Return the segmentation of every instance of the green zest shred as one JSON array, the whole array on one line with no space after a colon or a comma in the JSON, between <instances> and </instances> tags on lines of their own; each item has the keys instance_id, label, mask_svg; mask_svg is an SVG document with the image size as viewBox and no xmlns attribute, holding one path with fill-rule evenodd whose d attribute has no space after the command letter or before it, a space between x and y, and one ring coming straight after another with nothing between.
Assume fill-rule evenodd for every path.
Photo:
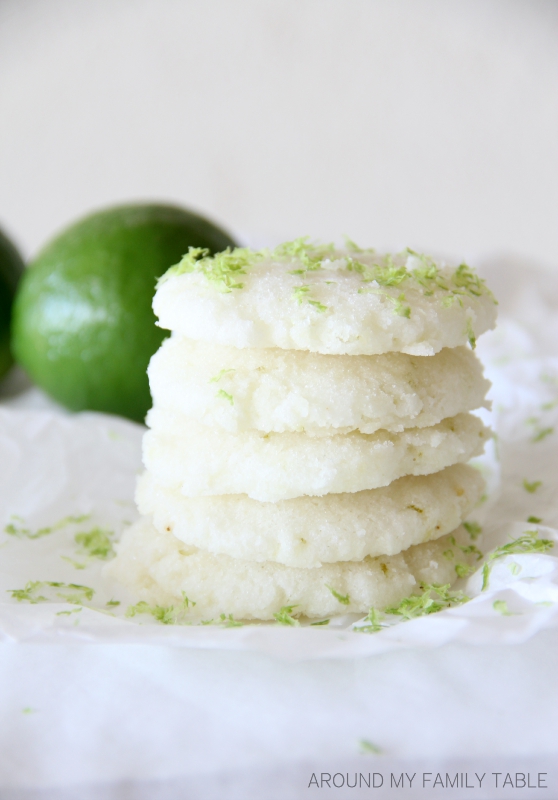
<instances>
[{"instance_id":1,"label":"green zest shred","mask_svg":"<svg viewBox=\"0 0 558 800\"><path fill-rule=\"evenodd\" d=\"M338 592L333 588L325 583L326 587L339 602L344 605L350 605L350 598L349 594L343 595Z\"/></svg>"},{"instance_id":2,"label":"green zest shred","mask_svg":"<svg viewBox=\"0 0 558 800\"><path fill-rule=\"evenodd\" d=\"M174 606L165 607L157 605L151 607L146 601L141 601L134 605L127 608L126 617L134 617L140 614L149 614L157 621L165 625L177 623L177 618Z\"/></svg>"},{"instance_id":3,"label":"green zest shred","mask_svg":"<svg viewBox=\"0 0 558 800\"><path fill-rule=\"evenodd\" d=\"M224 375L237 371L233 368L224 368L216 375L210 379L209 383L215 383L219 382Z\"/></svg>"},{"instance_id":4,"label":"green zest shred","mask_svg":"<svg viewBox=\"0 0 558 800\"><path fill-rule=\"evenodd\" d=\"M83 607L79 606L76 608L71 610L67 610L61 611L56 613L56 616L69 616L75 613L81 612Z\"/></svg>"},{"instance_id":5,"label":"green zest shred","mask_svg":"<svg viewBox=\"0 0 558 800\"><path fill-rule=\"evenodd\" d=\"M183 591L183 601L176 607L173 605L167 607L158 605L150 606L147 602L141 601L133 606L129 606L126 612L126 617L134 617L141 614L151 615L157 621L165 625L184 624L188 624L185 618L185 613L190 606L194 606L197 604L190 600Z\"/></svg>"},{"instance_id":6,"label":"green zest shred","mask_svg":"<svg viewBox=\"0 0 558 800\"><path fill-rule=\"evenodd\" d=\"M482 532L482 527L476 522L470 522L466 521L462 523L464 528L469 534L472 540L475 541L479 536Z\"/></svg>"},{"instance_id":7,"label":"green zest shred","mask_svg":"<svg viewBox=\"0 0 558 800\"><path fill-rule=\"evenodd\" d=\"M386 623L382 623L380 613L375 608L371 608L364 621L366 624L353 628L354 632L367 633L374 633L380 631L383 627L387 627Z\"/></svg>"},{"instance_id":8,"label":"green zest shred","mask_svg":"<svg viewBox=\"0 0 558 800\"><path fill-rule=\"evenodd\" d=\"M476 555L476 561L480 560L484 554L474 545L469 545L465 546L460 546L460 550L465 554L472 554Z\"/></svg>"},{"instance_id":9,"label":"green zest shred","mask_svg":"<svg viewBox=\"0 0 558 800\"><path fill-rule=\"evenodd\" d=\"M472 325L471 320L467 318L466 332L471 349L474 350L476 347L476 337Z\"/></svg>"},{"instance_id":10,"label":"green zest shred","mask_svg":"<svg viewBox=\"0 0 558 800\"><path fill-rule=\"evenodd\" d=\"M530 482L525 478L523 481L523 486L526 491L531 494L535 493L540 486L542 486L542 481L539 480Z\"/></svg>"},{"instance_id":11,"label":"green zest shred","mask_svg":"<svg viewBox=\"0 0 558 800\"><path fill-rule=\"evenodd\" d=\"M382 287L388 287L397 286L411 276L404 266L395 266L391 255L386 255L381 262L371 265L367 265L352 258L346 258L346 267L347 271L359 273L363 282L368 283L374 282Z\"/></svg>"},{"instance_id":12,"label":"green zest shred","mask_svg":"<svg viewBox=\"0 0 558 800\"><path fill-rule=\"evenodd\" d=\"M538 538L538 531L526 531L523 535L497 548L488 556L487 560L483 566L482 575L483 579L482 586L482 592L488 588L491 569L494 561L509 555L536 553L543 554L554 547L554 542L551 540Z\"/></svg>"},{"instance_id":13,"label":"green zest shred","mask_svg":"<svg viewBox=\"0 0 558 800\"><path fill-rule=\"evenodd\" d=\"M220 616L220 622L224 627L229 628L238 627L242 627L244 623L235 619L232 614L225 615L223 612Z\"/></svg>"},{"instance_id":14,"label":"green zest shred","mask_svg":"<svg viewBox=\"0 0 558 800\"><path fill-rule=\"evenodd\" d=\"M540 442L548 436L554 433L554 427L547 427L536 432L532 439L532 443Z\"/></svg>"},{"instance_id":15,"label":"green zest shred","mask_svg":"<svg viewBox=\"0 0 558 800\"><path fill-rule=\"evenodd\" d=\"M253 263L255 254L248 248L228 248L222 252L210 258L208 249L190 247L187 253L178 264L170 268L157 282L157 288L171 277L189 273L196 273L204 275L208 282L212 284L220 291L229 292L235 289L242 289L244 285L239 279Z\"/></svg>"},{"instance_id":16,"label":"green zest shred","mask_svg":"<svg viewBox=\"0 0 558 800\"><path fill-rule=\"evenodd\" d=\"M229 393L222 389L221 389L217 392L216 397L218 398L225 399L232 407L234 404L234 400L233 396Z\"/></svg>"},{"instance_id":17,"label":"green zest shred","mask_svg":"<svg viewBox=\"0 0 558 800\"><path fill-rule=\"evenodd\" d=\"M50 526L41 528L35 531L33 531L25 526L24 519L16 515L11 516L12 521L5 526L4 532L17 538L25 538L33 540L49 535L71 524L76 524L85 521L91 515L73 515L67 516Z\"/></svg>"},{"instance_id":18,"label":"green zest shred","mask_svg":"<svg viewBox=\"0 0 558 800\"><path fill-rule=\"evenodd\" d=\"M75 569L79 570L83 570L87 568L87 564L83 562L79 562L67 556L60 556L61 559L67 562L72 565Z\"/></svg>"},{"instance_id":19,"label":"green zest shred","mask_svg":"<svg viewBox=\"0 0 558 800\"><path fill-rule=\"evenodd\" d=\"M493 604L493 608L499 613L504 616L512 616L512 612L509 611L506 600L496 600Z\"/></svg>"},{"instance_id":20,"label":"green zest shred","mask_svg":"<svg viewBox=\"0 0 558 800\"><path fill-rule=\"evenodd\" d=\"M460 591L450 591L450 584L441 585L435 584L421 585L421 594L404 598L397 606L386 608L384 614L402 617L406 620L409 620L441 611L467 602L470 598ZM353 628L354 632L369 633L376 633L384 627L389 627L389 622L383 620L383 615L375 609L371 608L363 624Z\"/></svg>"},{"instance_id":21,"label":"green zest shred","mask_svg":"<svg viewBox=\"0 0 558 800\"><path fill-rule=\"evenodd\" d=\"M55 589L55 592L50 592L50 594L71 604L78 605L83 605L85 600L91 601L95 591L89 587L73 583L69 583L46 581L29 581L23 589L15 590L8 590L11 594L12 598L22 602L28 602L32 604L53 601L52 599L44 596L40 592L50 589Z\"/></svg>"},{"instance_id":22,"label":"green zest shred","mask_svg":"<svg viewBox=\"0 0 558 800\"><path fill-rule=\"evenodd\" d=\"M411 619L422 616L432 614L447 608L467 602L470 599L460 591L450 592L450 584L440 585L434 584L422 585L422 594L411 596L402 600L397 606L386 609L384 613L401 616L407 619Z\"/></svg>"},{"instance_id":23,"label":"green zest shred","mask_svg":"<svg viewBox=\"0 0 558 800\"><path fill-rule=\"evenodd\" d=\"M304 301L313 306L317 311L322 312L327 311L327 307L318 301L310 297L308 293L310 292L310 287L306 285L302 285L293 288L293 295L299 304L302 304Z\"/></svg>"},{"instance_id":24,"label":"green zest shred","mask_svg":"<svg viewBox=\"0 0 558 800\"><path fill-rule=\"evenodd\" d=\"M95 527L91 531L87 532L77 533L74 538L81 551L90 558L96 558L102 560L108 560L114 556L114 552L112 540L113 532L99 527Z\"/></svg>"},{"instance_id":25,"label":"green zest shred","mask_svg":"<svg viewBox=\"0 0 558 800\"><path fill-rule=\"evenodd\" d=\"M377 755L382 754L383 750L373 743L368 740L362 739L359 743L360 748L363 753L368 754L372 754Z\"/></svg>"},{"instance_id":26,"label":"green zest shred","mask_svg":"<svg viewBox=\"0 0 558 800\"><path fill-rule=\"evenodd\" d=\"M283 606L278 612L273 615L277 623L288 626L295 627L299 627L300 625L299 621L294 617L292 615L293 609L296 608L296 605L291 605L289 606Z\"/></svg>"},{"instance_id":27,"label":"green zest shred","mask_svg":"<svg viewBox=\"0 0 558 800\"><path fill-rule=\"evenodd\" d=\"M322 266L322 262L327 259L335 256L336 247L333 243L324 244L322 245L310 242L308 237L299 237L297 239L281 244L272 251L260 251L267 258L271 257L274 260L283 260L298 261L302 263L305 271L312 271L319 270ZM303 274L303 270L295 270L291 274Z\"/></svg>"}]
</instances>

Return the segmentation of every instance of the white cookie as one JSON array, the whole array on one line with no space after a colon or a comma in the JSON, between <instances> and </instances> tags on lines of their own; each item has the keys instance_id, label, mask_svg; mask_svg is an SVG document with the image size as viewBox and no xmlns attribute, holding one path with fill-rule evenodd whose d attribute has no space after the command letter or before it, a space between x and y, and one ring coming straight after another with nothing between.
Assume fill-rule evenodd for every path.
<instances>
[{"instance_id":1,"label":"white cookie","mask_svg":"<svg viewBox=\"0 0 558 800\"><path fill-rule=\"evenodd\" d=\"M161 487L147 471L139 478L136 499L140 513L152 517L154 526L161 532L171 532L186 544L241 559L259 561L275 561L292 567L312 568L339 561L360 561L367 556L392 555L419 543L439 538L455 529L479 500L484 488L484 480L475 468L459 464L429 476L403 477L386 487L354 493L330 494L323 497L302 497L271 503L262 503L243 495L227 495L215 497L187 498L178 491Z\"/></svg>"},{"instance_id":2,"label":"white cookie","mask_svg":"<svg viewBox=\"0 0 558 800\"><path fill-rule=\"evenodd\" d=\"M261 433L252 431L239 434L232 434L191 421L179 414L152 408L146 419L151 428L143 438L143 458L145 467L162 486L177 489L188 497L231 494L245 494L256 500L274 502L304 495L321 496L329 493L354 492L385 486L404 475L423 475L433 473L453 464L465 462L482 452L489 433L478 417L470 414L460 414L427 428L409 428L398 434L380 430L373 434L352 433L309 437L303 433Z\"/></svg>"},{"instance_id":3,"label":"white cookie","mask_svg":"<svg viewBox=\"0 0 558 800\"><path fill-rule=\"evenodd\" d=\"M193 250L161 279L154 299L153 308L161 326L193 339L239 348L274 347L330 354L371 355L395 351L416 355L430 356L445 347L456 347L470 342L474 346L475 338L495 325L496 307L492 294L467 266L445 267L409 251L394 255L381 255L370 252L341 252L329 247L313 248L300 241L283 245L272 252L239 249L210 258L201 258L202 251Z\"/></svg>"},{"instance_id":4,"label":"white cookie","mask_svg":"<svg viewBox=\"0 0 558 800\"><path fill-rule=\"evenodd\" d=\"M469 348L444 349L434 356L424 357L393 353L376 356L336 356L281 349L240 349L207 344L174 335L166 340L151 360L148 371L154 405L176 411L209 426L218 426L234 434L253 429L265 432L303 431L310 435L357 430L370 434L381 428L394 432L408 428L434 425L444 419L482 406L491 383L483 378L481 364Z\"/></svg>"},{"instance_id":5,"label":"white cookie","mask_svg":"<svg viewBox=\"0 0 558 800\"><path fill-rule=\"evenodd\" d=\"M192 621L218 619L221 613L240 619L270 620L286 606L292 607L292 614L320 618L346 613L366 613L370 607L381 609L394 605L417 590L421 583L448 584L456 579L455 562L467 563L468 557L453 545L450 536L410 548L397 555L365 559L359 562L342 562L313 569L299 569L271 562L260 563L216 555L189 547L171 534L158 532L148 518L142 518L128 529L116 547L118 556L105 567L105 574L116 579L145 602L162 606L182 605L184 596L196 606L188 606ZM466 534L460 529L453 533L458 542L469 542Z\"/></svg>"}]
</instances>

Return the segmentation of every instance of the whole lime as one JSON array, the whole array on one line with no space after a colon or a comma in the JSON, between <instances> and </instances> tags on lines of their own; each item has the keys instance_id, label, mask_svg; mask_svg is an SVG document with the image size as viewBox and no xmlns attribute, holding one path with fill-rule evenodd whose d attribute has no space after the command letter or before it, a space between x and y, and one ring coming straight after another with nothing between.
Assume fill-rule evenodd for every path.
<instances>
[{"instance_id":1,"label":"whole lime","mask_svg":"<svg viewBox=\"0 0 558 800\"><path fill-rule=\"evenodd\" d=\"M14 303L12 326L12 346L15 357L36 383L55 399L72 410L94 410L117 414L142 421L151 403L146 370L149 360L167 334L157 327L151 306L156 280L192 246L207 248L214 254L236 244L229 235L201 216L177 207L155 204L117 206L94 214L69 227L43 249L25 272Z\"/></svg>"},{"instance_id":2,"label":"whole lime","mask_svg":"<svg viewBox=\"0 0 558 800\"><path fill-rule=\"evenodd\" d=\"M23 261L16 248L0 229L0 379L3 377L13 362L10 347L10 323L12 311L12 305L17 286L23 271L24 266Z\"/></svg>"}]
</instances>

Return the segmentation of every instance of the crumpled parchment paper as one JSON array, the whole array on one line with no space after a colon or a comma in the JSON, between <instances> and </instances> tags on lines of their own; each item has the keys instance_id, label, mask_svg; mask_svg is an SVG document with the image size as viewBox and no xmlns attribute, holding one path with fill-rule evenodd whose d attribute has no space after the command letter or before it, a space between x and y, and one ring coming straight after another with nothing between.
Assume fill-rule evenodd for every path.
<instances>
[{"instance_id":1,"label":"crumpled parchment paper","mask_svg":"<svg viewBox=\"0 0 558 800\"><path fill-rule=\"evenodd\" d=\"M133 499L136 475L141 469L141 426L106 415L88 413L71 415L55 410L32 410L25 398L0 407L0 640L39 642L115 642L156 643L187 647L257 650L285 658L344 658L414 647L430 647L453 641L474 644L523 642L539 630L558 625L558 546L544 552L506 555L492 561L487 588L483 566L489 553L530 531L540 539L558 541L558 493L555 486L558 461L558 358L546 353L529 321L535 313L544 326L542 307L534 294L527 299L536 307L502 319L496 331L486 334L479 343L479 353L492 384L492 412L479 412L497 434L484 456L473 461L487 478L487 498L469 519L482 527L482 535L474 542L486 556L473 574L456 584L471 599L464 604L414 619L382 618L387 627L372 633L354 632L355 616L338 617L326 627L286 627L273 623L226 626L165 625L144 614L127 618L126 611L138 600L102 575L102 568L122 530L138 516ZM95 541L105 544L95 556ZM89 535L89 549L85 547L83 534Z\"/></svg>"}]
</instances>

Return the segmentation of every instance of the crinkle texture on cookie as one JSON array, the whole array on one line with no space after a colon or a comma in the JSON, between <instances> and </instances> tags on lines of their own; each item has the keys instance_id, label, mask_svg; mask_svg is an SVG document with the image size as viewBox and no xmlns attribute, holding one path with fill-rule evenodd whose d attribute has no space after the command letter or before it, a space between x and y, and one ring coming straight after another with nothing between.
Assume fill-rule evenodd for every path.
<instances>
[{"instance_id":1,"label":"crinkle texture on cookie","mask_svg":"<svg viewBox=\"0 0 558 800\"><path fill-rule=\"evenodd\" d=\"M339 561L359 561L368 556L393 555L413 545L439 538L455 529L479 500L484 488L484 481L477 470L467 465L455 465L437 473L426 476L401 478L386 487L349 494L332 494L321 497L302 497L271 503L262 503L242 495L227 495L218 497L186 498L180 492L159 486L150 473L143 473L138 482L136 499L140 513L151 516L156 530L170 532L186 544L245 560L272 561L299 568L312 568Z\"/></svg>"},{"instance_id":2,"label":"crinkle texture on cookie","mask_svg":"<svg viewBox=\"0 0 558 800\"><path fill-rule=\"evenodd\" d=\"M184 596L196 605L188 607L192 621L218 619L220 614L231 615L237 619L270 620L286 606L292 607L291 613L312 618L328 617L351 612L364 614L372 607L383 609L399 603L402 599L418 590L421 583L448 584L456 579L456 562L465 563L472 558L452 544L469 543L468 538L462 529L441 539L412 547L398 555L367 558L360 562L342 562L313 569L298 569L271 562L260 563L216 555L189 547L171 534L157 531L148 518L142 518L127 529L118 545L116 558L107 565L104 573L116 579L145 602L162 606L182 604Z\"/></svg>"},{"instance_id":3,"label":"crinkle texture on cookie","mask_svg":"<svg viewBox=\"0 0 558 800\"><path fill-rule=\"evenodd\" d=\"M370 434L381 428L394 432L408 428L434 425L444 419L482 406L491 383L483 378L481 364L469 348L444 349L434 356L424 357L393 353L376 356L336 356L281 349L241 349L207 344L174 335L166 340L151 360L148 370L152 397L155 405L179 412L208 426L218 426L232 433L254 430L269 432L303 431L310 435L357 430Z\"/></svg>"},{"instance_id":4,"label":"crinkle texture on cookie","mask_svg":"<svg viewBox=\"0 0 558 800\"><path fill-rule=\"evenodd\" d=\"M464 264L454 267L438 265L431 259L408 250L396 255L383 255L361 250L338 251L332 246L314 246L297 239L271 251L256 251L240 248L210 257L202 250L194 249L160 279L153 305L160 326L180 333L189 338L240 348L257 347L305 350L327 354L370 355L396 351L416 355L430 356L444 348L476 343L475 338L495 325L496 309L493 296L473 271Z\"/></svg>"},{"instance_id":5,"label":"crinkle texture on cookie","mask_svg":"<svg viewBox=\"0 0 558 800\"><path fill-rule=\"evenodd\" d=\"M143 458L145 467L163 487L178 489L188 497L230 494L246 494L256 500L273 502L299 496L358 491L385 486L401 476L431 474L455 463L462 463L481 453L489 433L480 420L472 414L461 414L427 428L411 428L399 433L389 433L382 430L372 434L351 433L310 437L303 433L269 433L250 432L232 434L188 420L179 414L154 408L148 413L147 422L151 429L143 437Z\"/></svg>"}]
</instances>

